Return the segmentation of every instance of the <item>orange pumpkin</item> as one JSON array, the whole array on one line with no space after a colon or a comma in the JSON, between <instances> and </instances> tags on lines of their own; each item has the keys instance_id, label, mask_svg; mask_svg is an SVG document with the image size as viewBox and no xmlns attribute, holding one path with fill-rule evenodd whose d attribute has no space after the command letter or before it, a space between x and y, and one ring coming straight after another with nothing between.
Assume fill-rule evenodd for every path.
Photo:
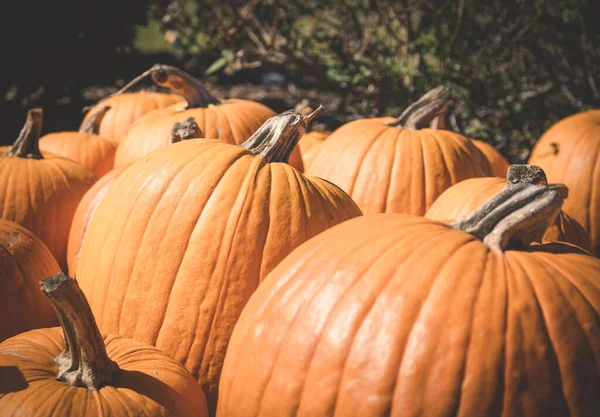
<instances>
[{"instance_id":1,"label":"orange pumpkin","mask_svg":"<svg viewBox=\"0 0 600 417\"><path fill-rule=\"evenodd\" d=\"M473 144L485 155L489 162L491 166L492 170L491 174L495 177L499 177L503 178L506 177L509 165L510 165L503 155L499 152L490 144L486 142L479 140L472 139Z\"/></svg>"},{"instance_id":2,"label":"orange pumpkin","mask_svg":"<svg viewBox=\"0 0 600 417\"><path fill-rule=\"evenodd\" d=\"M486 416L600 416L600 260L568 244L527 245L531 241L538 240L561 208L560 188L522 184L502 192L463 223L451 226L424 218L400 214L384 214L360 217L334 227L298 247L266 278L245 307L233 333L225 361L219 392L218 417L314 416L429 417Z\"/></svg>"},{"instance_id":3,"label":"orange pumpkin","mask_svg":"<svg viewBox=\"0 0 600 417\"><path fill-rule=\"evenodd\" d=\"M600 256L600 121L600 110L590 110L566 118L558 122L543 134L533 149L529 163L541 166L547 174L550 182L563 183L569 187L570 197L565 203L564 211L578 221L590 236L594 253Z\"/></svg>"},{"instance_id":4,"label":"orange pumpkin","mask_svg":"<svg viewBox=\"0 0 600 417\"><path fill-rule=\"evenodd\" d=\"M233 99L222 101L211 95L198 80L179 69L163 65L156 65L149 72L155 82L159 85L170 88L186 98L186 102L180 102L165 108L156 110L147 114L138 120L130 129L119 145L115 160L115 167L132 163L152 151L165 146L171 143L171 130L174 124L185 120L190 117L194 118L205 138L217 138L233 144L241 144L246 140L269 118L276 114L270 109L259 103L247 100ZM298 160L298 155L292 155L291 159Z\"/></svg>"},{"instance_id":5,"label":"orange pumpkin","mask_svg":"<svg viewBox=\"0 0 600 417\"><path fill-rule=\"evenodd\" d=\"M437 87L407 108L397 120L388 117L356 120L342 126L333 132L323 144L317 156L306 171L310 175L321 177L334 183L344 190L353 198L364 213L376 213L393 212L423 215L439 195L450 186L467 178L487 176L492 175L488 160L469 139L450 131L424 128L431 125L433 120L442 116L450 100L449 88Z\"/></svg>"},{"instance_id":6,"label":"orange pumpkin","mask_svg":"<svg viewBox=\"0 0 600 417\"><path fill-rule=\"evenodd\" d=\"M343 191L327 181L304 176L285 162L313 116L304 116L294 112L286 112L268 120L242 147L213 139L192 139L179 142L148 155L130 167L118 177L100 204L90 224L82 247L77 270L77 278L91 305L101 329L155 345L181 362L203 385L211 411L215 408L220 370L230 334L241 310L262 279L294 248L327 228L361 214L358 207Z\"/></svg>"},{"instance_id":7,"label":"orange pumpkin","mask_svg":"<svg viewBox=\"0 0 600 417\"><path fill-rule=\"evenodd\" d=\"M206 400L200 387L189 373L174 360L154 347L113 335L101 336L85 297L74 280L61 273L41 281L42 292L47 295L55 309L62 328L35 330L19 335L0 343L0 415L14 417L49 416L73 417L92 416L115 417L161 417L165 416L196 417L207 416Z\"/></svg>"},{"instance_id":8,"label":"orange pumpkin","mask_svg":"<svg viewBox=\"0 0 600 417\"><path fill-rule=\"evenodd\" d=\"M303 136L301 140L298 144L305 172L307 170L308 170L312 163L316 158L324 141L331 133L327 131L311 131Z\"/></svg>"},{"instance_id":9,"label":"orange pumpkin","mask_svg":"<svg viewBox=\"0 0 600 417\"><path fill-rule=\"evenodd\" d=\"M467 179L447 189L434 203L427 212L425 217L435 220L444 221L450 221L463 220L475 209L505 188L520 183L534 183L540 185L548 185L544 171L539 167L531 165L511 165L507 174L507 179L491 177ZM578 222L565 213L561 211L544 235L544 241L564 241L579 246L592 254L589 236Z\"/></svg>"},{"instance_id":10,"label":"orange pumpkin","mask_svg":"<svg viewBox=\"0 0 600 417\"><path fill-rule=\"evenodd\" d=\"M97 180L90 171L74 161L48 154L44 156L40 153L38 144L43 116L41 109L32 109L28 113L25 125L14 145L6 152L0 155L0 218L11 220L27 228L42 240L53 254L62 270L66 270L66 255L67 243L71 222L78 203L85 193Z\"/></svg>"},{"instance_id":11,"label":"orange pumpkin","mask_svg":"<svg viewBox=\"0 0 600 417\"><path fill-rule=\"evenodd\" d=\"M0 219L0 341L26 331L38 328L55 326L57 322L52 307L39 290L38 282L43 278L61 272L58 264L46 246L28 230L9 220Z\"/></svg>"},{"instance_id":12,"label":"orange pumpkin","mask_svg":"<svg viewBox=\"0 0 600 417\"><path fill-rule=\"evenodd\" d=\"M86 232L96 210L110 187L116 179L128 166L124 166L110 171L92 186L85 194L78 205L72 220L67 247L67 261L69 274L75 277L78 258L82 243Z\"/></svg>"},{"instance_id":13,"label":"orange pumpkin","mask_svg":"<svg viewBox=\"0 0 600 417\"><path fill-rule=\"evenodd\" d=\"M113 168L116 149L118 144L114 141L101 136L98 133L99 124L110 107L106 106L99 109L88 119L87 123L82 126L78 132L60 132L48 134L39 139L39 146L41 151L47 152L67 158L79 163L90 170L97 178L100 178Z\"/></svg>"}]
</instances>

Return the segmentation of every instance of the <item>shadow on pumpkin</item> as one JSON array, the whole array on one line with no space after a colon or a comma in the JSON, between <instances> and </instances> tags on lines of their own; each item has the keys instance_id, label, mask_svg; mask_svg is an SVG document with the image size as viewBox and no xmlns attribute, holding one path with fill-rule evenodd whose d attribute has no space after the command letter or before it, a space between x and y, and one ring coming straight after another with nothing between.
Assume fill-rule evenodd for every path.
<instances>
[{"instance_id":1,"label":"shadow on pumpkin","mask_svg":"<svg viewBox=\"0 0 600 417\"><path fill-rule=\"evenodd\" d=\"M181 394L163 382L145 373L121 369L118 373L114 374L111 386L115 388L123 388L132 390L151 399L167 409L172 409L175 402L181 399Z\"/></svg>"},{"instance_id":2,"label":"shadow on pumpkin","mask_svg":"<svg viewBox=\"0 0 600 417\"><path fill-rule=\"evenodd\" d=\"M15 366L0 366L0 394L4 394L21 391L29 387L29 386L23 375L19 369Z\"/></svg>"}]
</instances>

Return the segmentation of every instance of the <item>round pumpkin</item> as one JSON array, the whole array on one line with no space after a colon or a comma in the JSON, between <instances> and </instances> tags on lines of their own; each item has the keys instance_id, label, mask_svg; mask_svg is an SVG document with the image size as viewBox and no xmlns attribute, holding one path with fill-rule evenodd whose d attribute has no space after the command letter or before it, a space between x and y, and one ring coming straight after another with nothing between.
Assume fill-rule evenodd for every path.
<instances>
[{"instance_id":1,"label":"round pumpkin","mask_svg":"<svg viewBox=\"0 0 600 417\"><path fill-rule=\"evenodd\" d=\"M52 253L63 271L67 269L66 258L67 242L72 218L79 202L85 193L97 180L90 171L74 161L49 154L42 156L38 144L43 116L41 109L32 109L28 113L25 125L14 145L0 156L0 218L11 220L30 230L43 241Z\"/></svg>"},{"instance_id":2,"label":"round pumpkin","mask_svg":"<svg viewBox=\"0 0 600 417\"><path fill-rule=\"evenodd\" d=\"M128 166L123 167L117 168L110 171L93 185L85 194L78 205L72 220L67 247L67 262L69 274L76 278L76 269L80 251L87 229L92 218L100 203L116 179Z\"/></svg>"},{"instance_id":3,"label":"round pumpkin","mask_svg":"<svg viewBox=\"0 0 600 417\"><path fill-rule=\"evenodd\" d=\"M269 275L248 302L233 332L222 373L218 417L356 416L383 417L536 416L600 416L600 260L571 245L560 243L528 245L530 240L537 240L560 209L560 193L554 188L523 184L508 190L462 224L449 225L420 217L394 213L360 217L331 228L297 248Z\"/></svg>"},{"instance_id":4,"label":"round pumpkin","mask_svg":"<svg viewBox=\"0 0 600 417\"><path fill-rule=\"evenodd\" d=\"M0 415L16 417L49 417L59 415L63 417L100 416L107 417L161 417L165 416L192 417L207 416L206 400L200 387L189 373L178 363L156 348L115 335L101 336L85 297L74 280L61 273L41 281L42 290L48 297L54 306L62 328L35 330L19 335L0 343Z\"/></svg>"},{"instance_id":5,"label":"round pumpkin","mask_svg":"<svg viewBox=\"0 0 600 417\"><path fill-rule=\"evenodd\" d=\"M159 64L150 70L153 80L159 85L170 88L185 97L186 101L153 111L140 118L130 129L119 145L115 160L115 167L132 163L152 151L165 146L171 143L171 130L174 124L185 120L191 116L195 119L204 137L209 138L217 138L233 144L241 144L246 140L269 118L275 115L274 111L263 105L253 101L237 99L231 99L222 101L216 98L196 79L179 69ZM299 159L297 155L292 155L291 159L295 160ZM300 152L296 149L294 153Z\"/></svg>"},{"instance_id":6,"label":"round pumpkin","mask_svg":"<svg viewBox=\"0 0 600 417\"><path fill-rule=\"evenodd\" d=\"M427 212L425 217L435 220L444 221L453 221L462 220L483 203L507 187L520 183L534 183L540 185L548 185L544 171L533 165L511 165L507 173L507 179L494 177L474 178L465 180L447 189L434 203ZM592 253L589 236L578 222L563 211L561 211L544 235L544 241L562 241L576 245Z\"/></svg>"},{"instance_id":7,"label":"round pumpkin","mask_svg":"<svg viewBox=\"0 0 600 417\"><path fill-rule=\"evenodd\" d=\"M564 211L577 220L587 232L591 238L593 250L596 256L600 256L600 110L589 110L566 118L558 122L545 132L533 148L529 163L542 167L548 176L549 182L563 183L569 187L570 197L565 203Z\"/></svg>"},{"instance_id":8,"label":"round pumpkin","mask_svg":"<svg viewBox=\"0 0 600 417\"><path fill-rule=\"evenodd\" d=\"M491 168L487 159L470 140L461 135L450 131L426 128L433 120L442 116L450 100L449 88L437 87L407 108L397 120L389 117L356 120L343 125L332 133L322 145L318 154L305 172L309 175L316 176L333 182L349 194L365 214L392 212L423 215L439 195L450 186L467 178L487 176L491 175Z\"/></svg>"},{"instance_id":9,"label":"round pumpkin","mask_svg":"<svg viewBox=\"0 0 600 417\"><path fill-rule=\"evenodd\" d=\"M115 153L118 145L116 141L111 140L99 135L99 123L104 117L110 106L104 106L97 110L80 129L78 132L60 132L47 134L39 139L39 147L41 151L47 152L67 158L79 163L90 170L97 178L100 178L113 168Z\"/></svg>"},{"instance_id":10,"label":"round pumpkin","mask_svg":"<svg viewBox=\"0 0 600 417\"><path fill-rule=\"evenodd\" d=\"M505 178L510 164L508 162L501 153L496 150L492 145L486 142L479 140L472 139L473 144L485 155L489 162L492 170L491 174L495 177L498 177Z\"/></svg>"},{"instance_id":11,"label":"round pumpkin","mask_svg":"<svg viewBox=\"0 0 600 417\"><path fill-rule=\"evenodd\" d=\"M219 375L231 331L243 306L264 277L295 247L331 226L361 214L354 202L339 188L324 180L304 176L285 162L314 115L304 116L294 112L287 112L269 119L242 147L214 139L196 139L184 140L150 154L134 164L118 177L100 204L90 224L82 247L77 270L77 279L89 300L101 329L155 345L181 362L202 383L211 411L216 405Z\"/></svg>"},{"instance_id":12,"label":"round pumpkin","mask_svg":"<svg viewBox=\"0 0 600 417\"><path fill-rule=\"evenodd\" d=\"M305 171L308 170L312 163L316 158L324 141L331 133L327 131L312 131L306 134L305 134L298 144L303 165Z\"/></svg>"},{"instance_id":13,"label":"round pumpkin","mask_svg":"<svg viewBox=\"0 0 600 417\"><path fill-rule=\"evenodd\" d=\"M39 281L46 277L60 272L60 267L46 246L32 233L23 227L9 220L0 219L0 341L26 331L38 328L56 326L57 322L52 307L39 289Z\"/></svg>"}]
</instances>

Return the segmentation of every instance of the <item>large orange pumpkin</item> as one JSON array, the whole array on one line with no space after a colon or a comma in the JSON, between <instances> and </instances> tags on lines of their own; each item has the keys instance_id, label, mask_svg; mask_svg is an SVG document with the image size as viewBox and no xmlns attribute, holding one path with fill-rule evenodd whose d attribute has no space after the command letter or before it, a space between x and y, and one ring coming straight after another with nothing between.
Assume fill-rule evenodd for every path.
<instances>
[{"instance_id":1,"label":"large orange pumpkin","mask_svg":"<svg viewBox=\"0 0 600 417\"><path fill-rule=\"evenodd\" d=\"M491 166L492 170L491 174L495 177L500 177L504 178L506 175L510 164L508 162L501 153L496 150L492 145L486 142L479 140L472 139L473 144L486 156Z\"/></svg>"},{"instance_id":2,"label":"large orange pumpkin","mask_svg":"<svg viewBox=\"0 0 600 417\"><path fill-rule=\"evenodd\" d=\"M264 277L295 247L327 228L361 214L358 207L342 190L327 181L304 176L285 162L312 118L293 112L286 112L268 120L242 147L213 139L192 139L179 142L150 154L130 167L118 177L100 204L89 227L82 247L77 270L77 279L88 298L101 329L155 345L183 363L202 384L212 410L216 403L219 375L231 331L243 306Z\"/></svg>"},{"instance_id":3,"label":"large orange pumpkin","mask_svg":"<svg viewBox=\"0 0 600 417\"><path fill-rule=\"evenodd\" d=\"M544 171L533 165L511 165L507 173L507 178L489 177L467 179L447 189L434 203L427 212L425 217L435 220L443 221L450 220L463 220L475 209L505 188L520 183L533 183L539 185L548 185ZM589 237L580 224L562 210L544 235L544 241L562 241L574 244L592 253Z\"/></svg>"},{"instance_id":4,"label":"large orange pumpkin","mask_svg":"<svg viewBox=\"0 0 600 417\"><path fill-rule=\"evenodd\" d=\"M41 151L47 152L67 158L79 163L90 170L97 178L100 178L113 168L115 153L118 145L116 141L111 140L99 135L99 124L110 107L104 106L96 111L88 121L82 126L78 132L60 132L48 134L40 138L39 145Z\"/></svg>"},{"instance_id":5,"label":"large orange pumpkin","mask_svg":"<svg viewBox=\"0 0 600 417\"><path fill-rule=\"evenodd\" d=\"M324 141L331 133L327 131L311 131L303 136L303 137L298 144L304 169L306 172L316 158Z\"/></svg>"},{"instance_id":6,"label":"large orange pumpkin","mask_svg":"<svg viewBox=\"0 0 600 417\"><path fill-rule=\"evenodd\" d=\"M57 322L51 305L45 298L39 289L39 281L46 277L60 272L60 268L51 253L41 241L28 230L9 220L0 219L0 342L19 333L38 328L55 326Z\"/></svg>"},{"instance_id":7,"label":"large orange pumpkin","mask_svg":"<svg viewBox=\"0 0 600 417\"><path fill-rule=\"evenodd\" d=\"M44 156L40 153L38 145L43 115L41 109L32 109L28 113L25 125L14 145L0 157L0 218L11 220L27 228L42 240L51 251L63 271L67 269L66 260L67 242L72 219L78 203L85 193L97 180L90 171L74 161L48 154Z\"/></svg>"},{"instance_id":8,"label":"large orange pumpkin","mask_svg":"<svg viewBox=\"0 0 600 417\"><path fill-rule=\"evenodd\" d=\"M62 328L35 330L19 335L0 343L0 415L16 417L49 417L53 416L70 417L96 416L111 417L202 417L207 415L206 400L200 387L189 373L178 363L156 348L115 335L101 336L85 297L74 280L61 273L41 281L42 292L47 295L55 309Z\"/></svg>"},{"instance_id":9,"label":"large orange pumpkin","mask_svg":"<svg viewBox=\"0 0 600 417\"><path fill-rule=\"evenodd\" d=\"M590 236L594 253L600 257L600 110L590 110L565 118L557 123L544 133L535 146L528 163L538 165L544 169L550 182L563 183L569 187L570 197L565 203L564 210L581 224Z\"/></svg>"},{"instance_id":10,"label":"large orange pumpkin","mask_svg":"<svg viewBox=\"0 0 600 417\"><path fill-rule=\"evenodd\" d=\"M397 120L388 117L356 120L342 126L333 132L322 145L317 156L306 171L308 175L324 178L336 184L351 196L365 214L370 213L396 212L423 215L439 195L450 186L467 178L491 175L491 168L487 159L470 140L459 134L444 130L424 128L431 125L432 120L442 116L450 100L449 88L437 87L407 108Z\"/></svg>"},{"instance_id":11,"label":"large orange pumpkin","mask_svg":"<svg viewBox=\"0 0 600 417\"><path fill-rule=\"evenodd\" d=\"M163 65L157 65L150 70L153 80L159 85L168 87L185 97L186 102L180 102L165 108L156 110L145 115L134 124L120 143L115 160L115 167L125 165L133 162L152 151L165 146L171 143L171 130L174 124L185 120L190 117L194 118L206 138L217 138L233 144L241 144L246 140L269 118L276 114L270 109L259 103L247 100L233 99L222 101L216 98L196 79L179 69ZM298 155L292 155L290 159L299 160ZM300 152L294 149L294 153Z\"/></svg>"},{"instance_id":12,"label":"large orange pumpkin","mask_svg":"<svg viewBox=\"0 0 600 417\"><path fill-rule=\"evenodd\" d=\"M560 189L523 184L507 190L486 204L465 222L451 226L424 218L400 214L384 214L360 217L332 228L298 247L270 274L247 303L233 333L225 361L219 392L218 417L314 416L429 417L485 416L490 417L593 417L600 413L600 260L568 244L527 245L531 240L538 240L560 209Z\"/></svg>"}]
</instances>

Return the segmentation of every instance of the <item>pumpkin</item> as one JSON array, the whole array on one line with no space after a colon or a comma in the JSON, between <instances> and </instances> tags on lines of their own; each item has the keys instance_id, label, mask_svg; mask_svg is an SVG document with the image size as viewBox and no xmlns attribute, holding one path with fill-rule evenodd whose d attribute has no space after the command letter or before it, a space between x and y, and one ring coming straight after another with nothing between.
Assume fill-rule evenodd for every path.
<instances>
[{"instance_id":1,"label":"pumpkin","mask_svg":"<svg viewBox=\"0 0 600 417\"><path fill-rule=\"evenodd\" d=\"M71 222L78 203L85 193L97 180L90 171L74 161L48 154L44 156L40 153L38 144L43 116L41 109L31 109L28 113L26 122L17 140L11 148L0 156L0 218L11 220L30 230L44 242L56 259L62 270L66 270L66 255L67 243Z\"/></svg>"},{"instance_id":2,"label":"pumpkin","mask_svg":"<svg viewBox=\"0 0 600 417\"><path fill-rule=\"evenodd\" d=\"M434 203L427 212L425 217L438 221L462 220L468 216L472 211L506 187L521 183L533 183L539 185L548 185L544 171L539 167L532 165L515 165L509 167L506 179L494 177L474 178L463 181L447 189ZM556 241L564 241L578 246L592 253L589 237L580 224L562 210L544 235L544 240L549 242Z\"/></svg>"},{"instance_id":3,"label":"pumpkin","mask_svg":"<svg viewBox=\"0 0 600 417\"><path fill-rule=\"evenodd\" d=\"M492 175L488 160L470 140L459 134L444 130L426 128L437 118L442 117L450 100L450 90L445 87L437 87L407 108L397 120L387 117L356 120L343 125L332 133L322 145L318 154L306 171L308 175L316 176L333 182L349 194L365 214L393 212L423 215L440 194L454 184L468 178Z\"/></svg>"},{"instance_id":4,"label":"pumpkin","mask_svg":"<svg viewBox=\"0 0 600 417\"><path fill-rule=\"evenodd\" d=\"M72 220L71 227L69 234L67 248L67 262L69 274L76 277L76 268L82 243L91 220L100 203L116 179L128 166L124 166L110 171L92 186L84 195L78 205Z\"/></svg>"},{"instance_id":5,"label":"pumpkin","mask_svg":"<svg viewBox=\"0 0 600 417\"><path fill-rule=\"evenodd\" d=\"M304 176L285 162L314 115L304 116L292 111L270 118L242 147L214 139L194 139L184 140L151 153L130 167L118 177L100 204L88 228L77 267L77 279L89 300L101 329L155 345L181 362L201 383L207 395L210 410L214 410L221 366L230 334L241 310L262 279L295 247L331 226L361 214L354 202L339 188L324 180Z\"/></svg>"},{"instance_id":6,"label":"pumpkin","mask_svg":"<svg viewBox=\"0 0 600 417\"><path fill-rule=\"evenodd\" d=\"M176 68L158 64L150 70L151 77L158 85L168 87L185 97L186 101L153 111L140 118L130 129L119 145L115 160L115 167L125 165L133 162L152 151L165 146L171 143L171 130L174 124L185 120L190 117L195 118L204 138L218 138L233 144L241 144L246 140L269 118L276 114L270 109L259 103L247 100L233 99L222 101L214 97L199 81L188 74ZM298 155L292 155L291 159L298 160Z\"/></svg>"},{"instance_id":7,"label":"pumpkin","mask_svg":"<svg viewBox=\"0 0 600 417\"><path fill-rule=\"evenodd\" d=\"M16 417L45 416L78 417L85 416L146 417L181 416L198 417L207 416L206 400L200 387L189 373L174 360L156 348L115 335L101 335L84 295L74 280L61 273L41 281L41 288L54 307L62 328L35 330L19 335L0 343L0 415Z\"/></svg>"},{"instance_id":8,"label":"pumpkin","mask_svg":"<svg viewBox=\"0 0 600 417\"><path fill-rule=\"evenodd\" d=\"M600 260L584 253L580 248L562 243L528 245L539 239L561 208L561 187L521 184L503 191L463 222L449 225L417 216L390 213L360 217L331 228L297 248L264 281L246 305L232 335L223 370L217 416L222 417L306 416L433 417L482 416L600 416Z\"/></svg>"},{"instance_id":9,"label":"pumpkin","mask_svg":"<svg viewBox=\"0 0 600 417\"><path fill-rule=\"evenodd\" d=\"M311 131L303 136L303 137L298 144L303 165L305 171L308 170L316 156L317 156L323 142L331 133L327 131Z\"/></svg>"},{"instance_id":10,"label":"pumpkin","mask_svg":"<svg viewBox=\"0 0 600 417\"><path fill-rule=\"evenodd\" d=\"M55 326L57 323L52 307L39 290L38 282L43 278L61 272L58 264L46 246L32 233L23 227L9 220L0 219L0 342L19 333L38 328Z\"/></svg>"},{"instance_id":11,"label":"pumpkin","mask_svg":"<svg viewBox=\"0 0 600 417\"><path fill-rule=\"evenodd\" d=\"M500 177L504 178L507 174L508 168L510 164L508 162L501 153L496 150L492 145L486 142L479 140L472 139L473 144L485 155L489 162L492 170L491 174L495 177Z\"/></svg>"},{"instance_id":12,"label":"pumpkin","mask_svg":"<svg viewBox=\"0 0 600 417\"><path fill-rule=\"evenodd\" d=\"M40 138L39 143L40 151L47 152L67 158L79 163L90 170L97 178L100 178L113 168L115 154L117 147L117 142L103 137L98 134L99 124L110 107L105 105L89 118L87 123L83 125L78 132L60 132L48 134Z\"/></svg>"},{"instance_id":13,"label":"pumpkin","mask_svg":"<svg viewBox=\"0 0 600 417\"><path fill-rule=\"evenodd\" d=\"M550 182L563 183L569 187L570 197L565 203L564 211L578 221L588 233L591 239L593 250L596 256L600 256L600 181L598 175L600 171L600 110L590 110L565 118L557 123L544 133L533 148L529 163L539 165L547 174Z\"/></svg>"}]
</instances>

